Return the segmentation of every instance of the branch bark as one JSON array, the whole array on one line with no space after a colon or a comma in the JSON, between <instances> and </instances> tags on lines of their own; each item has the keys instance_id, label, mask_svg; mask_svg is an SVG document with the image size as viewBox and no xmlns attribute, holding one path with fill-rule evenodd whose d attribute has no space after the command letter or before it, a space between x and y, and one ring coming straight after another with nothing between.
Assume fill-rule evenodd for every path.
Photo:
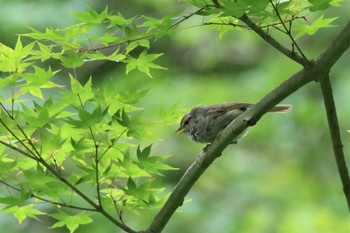
<instances>
[{"instance_id":1,"label":"branch bark","mask_svg":"<svg viewBox=\"0 0 350 233\"><path fill-rule=\"evenodd\" d=\"M326 77L321 80L320 83L324 100L324 103L326 111L328 122L331 137L336 163L343 187L343 191L346 199L349 211L350 211L350 179L344 155L343 149L343 145L341 140L338 120L336 112L336 108L333 95L331 84L329 77L329 75L325 75Z\"/></svg>"},{"instance_id":2,"label":"branch bark","mask_svg":"<svg viewBox=\"0 0 350 233\"><path fill-rule=\"evenodd\" d=\"M286 48L282 45L280 43L267 33L261 28L252 21L250 20L248 16L244 14L244 15L239 18L239 19L247 25L264 40L283 54L285 55L296 62L304 66L308 65L309 61L300 56L293 51Z\"/></svg>"},{"instance_id":3,"label":"branch bark","mask_svg":"<svg viewBox=\"0 0 350 233\"><path fill-rule=\"evenodd\" d=\"M195 183L208 167L211 164L220 156L225 148L241 133L248 127L253 125L270 109L277 104L300 88L312 81L323 80L325 70L327 75L330 69L350 45L350 21L346 26L336 38L327 50L313 63L305 63L304 68L285 81L264 97L256 104L237 118L226 128L221 132L218 136L207 148L203 150L194 162L189 168L176 186L166 202L160 210L147 230L140 232L153 233L157 233L161 232L178 207L182 205L185 197ZM299 63L306 60L297 58ZM284 51L288 54L290 52Z\"/></svg>"}]
</instances>

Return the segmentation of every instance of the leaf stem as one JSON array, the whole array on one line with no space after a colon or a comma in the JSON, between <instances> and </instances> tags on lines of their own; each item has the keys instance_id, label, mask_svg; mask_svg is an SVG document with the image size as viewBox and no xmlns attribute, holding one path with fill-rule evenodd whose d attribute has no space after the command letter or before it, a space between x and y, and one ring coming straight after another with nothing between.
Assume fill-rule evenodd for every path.
<instances>
[{"instance_id":1,"label":"leaf stem","mask_svg":"<svg viewBox=\"0 0 350 233\"><path fill-rule=\"evenodd\" d=\"M275 11L277 16L279 19L282 25L285 30L285 32L291 40L293 44L297 49L301 55L304 59L304 60L308 61L307 57L306 57L297 43L291 33L291 23L289 29L287 27L285 24L285 23L281 16L277 7L272 1L273 0L269 0L270 2L270 3Z\"/></svg>"},{"instance_id":2,"label":"leaf stem","mask_svg":"<svg viewBox=\"0 0 350 233\"><path fill-rule=\"evenodd\" d=\"M98 146L94 141L95 145L95 157L94 155L95 161L95 171L96 187L97 197L99 205L100 208L103 209L101 199L100 189L99 172L99 167L98 150Z\"/></svg>"}]
</instances>

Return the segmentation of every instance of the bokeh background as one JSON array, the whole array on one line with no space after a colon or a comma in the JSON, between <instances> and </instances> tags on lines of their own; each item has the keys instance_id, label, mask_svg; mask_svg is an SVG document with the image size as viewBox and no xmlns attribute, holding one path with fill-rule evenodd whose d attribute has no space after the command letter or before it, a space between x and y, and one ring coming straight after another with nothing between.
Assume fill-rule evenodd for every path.
<instances>
[{"instance_id":1,"label":"bokeh background","mask_svg":"<svg viewBox=\"0 0 350 233\"><path fill-rule=\"evenodd\" d=\"M188 200L169 222L164 231L168 233L199 233L203 232L240 233L314 233L350 232L350 219L332 151L322 97L318 83L311 83L283 101L293 105L292 111L287 114L266 114L237 145L229 146L222 155L205 173L187 196ZM153 71L154 80L134 71L126 76L124 67L115 63L103 63L89 64L78 70L82 83L92 74L94 85L115 85L116 90L132 86L150 90L139 106L144 108L148 120L157 122L161 109L177 104L180 109L189 109L200 104L209 104L234 101L256 102L277 85L301 68L272 48L250 31L232 31L219 38L217 31L200 25L202 19L198 17L183 24L177 32L152 43L151 53L165 53L158 61L169 70ZM162 15L187 8L187 4L172 0L109 0L82 0L78 1L58 0L0 0L0 42L13 47L19 34L28 32L30 27L43 30L47 27L65 27L75 22L71 11L84 11L88 5L101 11L107 4L110 10L120 11L127 17L142 14L161 17ZM187 137L177 137L174 133L178 125L173 124L165 125L155 125L155 133L162 139L154 145L154 154L172 154L168 163L181 169L166 173L161 180L170 191L204 146L191 142ZM350 87L350 54L348 50L334 67L331 73L346 157L349 165L350 141ZM328 17L339 17L334 23L340 26L319 31L316 35L300 40L301 46L309 58L316 58L329 44L349 18L350 4L346 2L324 13ZM66 229L48 229L53 224L52 219L44 216L40 222L28 219L21 224L10 214L0 213L0 232L15 233L70 232ZM93 224L80 227L76 232L93 233L123 232L103 218L96 218ZM138 214L132 213L125 214L125 221L139 229L146 227L157 211L146 211ZM0 192L7 191L1 186ZM44 205L39 208L51 208ZM282 34L275 35L282 38Z\"/></svg>"}]
</instances>

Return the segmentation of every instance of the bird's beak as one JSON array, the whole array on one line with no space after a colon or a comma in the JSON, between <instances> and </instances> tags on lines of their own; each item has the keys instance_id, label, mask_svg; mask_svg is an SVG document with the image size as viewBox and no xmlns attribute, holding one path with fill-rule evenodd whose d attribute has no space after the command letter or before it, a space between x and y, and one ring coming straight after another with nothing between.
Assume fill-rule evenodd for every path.
<instances>
[{"instance_id":1,"label":"bird's beak","mask_svg":"<svg viewBox=\"0 0 350 233\"><path fill-rule=\"evenodd\" d=\"M184 127L180 127L176 132L177 135L181 135L181 134L185 133L186 129Z\"/></svg>"}]
</instances>

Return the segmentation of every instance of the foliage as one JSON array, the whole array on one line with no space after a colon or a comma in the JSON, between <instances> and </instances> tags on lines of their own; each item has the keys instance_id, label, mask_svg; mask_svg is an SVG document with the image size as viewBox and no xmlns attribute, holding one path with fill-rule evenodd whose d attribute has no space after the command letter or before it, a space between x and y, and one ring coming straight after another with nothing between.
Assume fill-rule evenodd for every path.
<instances>
[{"instance_id":1,"label":"foliage","mask_svg":"<svg viewBox=\"0 0 350 233\"><path fill-rule=\"evenodd\" d=\"M91 223L93 215L101 214L127 232L134 232L124 220L122 215L126 211L138 211L146 209L160 208L166 200L160 193L165 189L156 185L154 181L166 171L175 169L164 162L168 156L152 154L152 145L149 141L152 136L152 126L145 121L143 108L137 106L149 90L133 88L117 92L109 87L98 87L94 85L92 76L84 85L80 81L76 69L94 61L108 61L120 65L125 64L125 76L137 71L152 79L154 70L167 69L156 63L157 58L164 54L152 52L151 45L164 36L171 36L183 22L195 17L202 18L202 26L208 26L217 30L220 36L224 36L228 31L244 29L248 27L243 20L245 15L261 29L267 30L272 29L282 32L293 42L293 52L306 58L296 40L314 33L323 28L333 27L334 18L326 18L322 13L311 22L306 18L309 12L322 12L341 1L279 1L223 0L219 1L199 0L186 0L189 9L191 4L197 8L188 14L179 12L158 18L140 15L127 18L120 12L111 12L107 6L100 12L90 7L84 12L74 12L77 23L65 28L48 28L43 32L32 28L30 33L20 35L14 48L0 44L0 70L2 74L0 81L0 141L2 145L0 161L0 182L12 191L0 198L0 203L4 206L3 211L12 213L21 222L27 217L38 219L46 213L36 208L37 202L47 202L57 207L55 213L49 214L56 221L51 228L66 226L72 233L81 225ZM175 123L180 116L177 104L167 109L162 109L163 124ZM57 79L58 75L68 77L69 85L61 85ZM62 65L61 69L52 68L58 62ZM30 41L24 45L24 39Z\"/></svg>"},{"instance_id":2,"label":"foliage","mask_svg":"<svg viewBox=\"0 0 350 233\"><path fill-rule=\"evenodd\" d=\"M64 29L49 28L44 32L34 31L20 36L14 49L1 43L1 55L0 68L4 75L0 82L2 90L12 90L10 95L1 95L1 144L11 150L4 150L1 159L1 182L19 193L1 198L0 202L5 206L4 211L13 213L21 223L26 217L35 217L44 214L34 208L35 199L65 207L90 211L95 214L101 209L111 213L116 212L122 218L121 212L127 210L136 210L158 207L164 200L156 196L164 189L154 187L153 182L156 176L162 175L162 171L174 169L163 162L168 156L155 156L151 154L151 145L144 148L137 146L138 140L147 139L152 131L143 119L143 110L135 105L147 92L133 89L120 93L94 87L91 78L83 86L74 75L74 70L88 61L103 60L126 63L126 74L135 68L151 77L150 69L163 69L153 62L160 54L151 54L144 50L135 59L131 53L138 47L149 48L148 35L158 23L153 20L144 34L138 31L146 26L135 27L134 19L126 19L120 14L109 14L107 6L100 14L89 7L88 12L78 12L74 14L80 23ZM50 215L59 221L51 227L67 226L72 233L78 226L93 221L82 212L71 216L59 209L59 213ZM52 78L62 70L54 70L44 62L51 59L60 61L63 66L73 70L69 75L71 84L67 87L55 83ZM106 55L96 48L88 47L87 43L93 44L98 43L105 49L112 43L115 50L112 54ZM69 200L83 198L92 208L85 205L76 206ZM21 37L28 37L34 40L26 46L22 44ZM87 39L85 35L94 30L103 30ZM91 190L82 195L81 188L88 185ZM58 95L53 96L47 93L52 88ZM120 31L112 36L111 31Z\"/></svg>"}]
</instances>

